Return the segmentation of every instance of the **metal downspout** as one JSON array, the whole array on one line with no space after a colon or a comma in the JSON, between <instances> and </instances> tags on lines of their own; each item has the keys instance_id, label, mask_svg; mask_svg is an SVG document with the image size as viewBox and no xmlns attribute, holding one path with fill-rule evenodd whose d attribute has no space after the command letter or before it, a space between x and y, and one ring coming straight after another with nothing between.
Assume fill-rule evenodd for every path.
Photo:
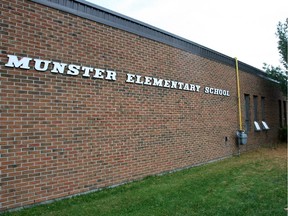
<instances>
[{"instance_id":1,"label":"metal downspout","mask_svg":"<svg viewBox=\"0 0 288 216\"><path fill-rule=\"evenodd\" d=\"M240 85L239 74L238 65L238 61L236 56L235 58L236 74L237 89L237 93L238 107L238 113L239 127L239 131L243 131L242 124L242 119L241 104L241 100ZM238 142L238 156L240 156L240 145Z\"/></svg>"},{"instance_id":2,"label":"metal downspout","mask_svg":"<svg viewBox=\"0 0 288 216\"><path fill-rule=\"evenodd\" d=\"M237 90L238 106L238 110L239 126L239 130L243 131L241 130L243 130L242 125L242 119L241 104L241 99L240 86L239 75L238 66L238 62L237 57L235 57L236 71L236 76L237 86Z\"/></svg>"}]
</instances>

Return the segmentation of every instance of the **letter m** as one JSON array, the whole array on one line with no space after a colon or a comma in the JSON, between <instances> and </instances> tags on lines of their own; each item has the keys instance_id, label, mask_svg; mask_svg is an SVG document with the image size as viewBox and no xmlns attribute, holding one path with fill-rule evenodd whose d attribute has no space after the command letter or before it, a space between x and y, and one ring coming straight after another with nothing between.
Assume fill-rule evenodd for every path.
<instances>
[{"instance_id":1,"label":"letter m","mask_svg":"<svg viewBox=\"0 0 288 216\"><path fill-rule=\"evenodd\" d=\"M162 88L163 84L163 79L161 79L153 78L153 86L161 86Z\"/></svg>"},{"instance_id":2,"label":"letter m","mask_svg":"<svg viewBox=\"0 0 288 216\"><path fill-rule=\"evenodd\" d=\"M7 55L9 59L8 61L9 62L4 65L7 67L12 67L19 68L19 67L23 69L30 69L29 65L30 61L33 58L23 57L22 59L18 60L18 57L14 55Z\"/></svg>"}]
</instances>

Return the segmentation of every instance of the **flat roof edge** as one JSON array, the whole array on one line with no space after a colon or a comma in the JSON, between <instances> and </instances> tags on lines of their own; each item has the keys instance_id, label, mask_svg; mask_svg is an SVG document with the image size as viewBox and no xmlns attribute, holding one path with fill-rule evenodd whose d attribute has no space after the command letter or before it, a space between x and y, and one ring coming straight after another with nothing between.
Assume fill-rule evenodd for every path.
<instances>
[{"instance_id":1,"label":"flat roof edge","mask_svg":"<svg viewBox=\"0 0 288 216\"><path fill-rule=\"evenodd\" d=\"M194 54L199 56L219 62L229 66L235 67L235 59L211 49L173 34L160 29L145 23L126 16L91 3L83 0L30 0L33 2L37 3L84 18L103 24L126 31L146 38L151 39ZM266 73L252 66L242 62L238 61L238 66L240 70L250 73L265 79L269 79Z\"/></svg>"}]
</instances>

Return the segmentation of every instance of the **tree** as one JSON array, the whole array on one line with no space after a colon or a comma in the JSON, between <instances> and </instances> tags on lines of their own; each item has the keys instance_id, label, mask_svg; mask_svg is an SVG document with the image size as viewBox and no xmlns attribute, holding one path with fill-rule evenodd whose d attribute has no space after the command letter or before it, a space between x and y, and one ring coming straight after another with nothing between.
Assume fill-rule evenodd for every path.
<instances>
[{"instance_id":1,"label":"tree","mask_svg":"<svg viewBox=\"0 0 288 216\"><path fill-rule=\"evenodd\" d=\"M277 30L276 35L278 38L278 49L281 59L280 61L283 67L275 67L271 65L264 63L264 67L263 68L266 72L270 78L278 82L281 90L284 94L286 97L287 95L287 87L288 67L288 19L287 17L286 22L284 20L284 23L279 22L277 26Z\"/></svg>"}]
</instances>

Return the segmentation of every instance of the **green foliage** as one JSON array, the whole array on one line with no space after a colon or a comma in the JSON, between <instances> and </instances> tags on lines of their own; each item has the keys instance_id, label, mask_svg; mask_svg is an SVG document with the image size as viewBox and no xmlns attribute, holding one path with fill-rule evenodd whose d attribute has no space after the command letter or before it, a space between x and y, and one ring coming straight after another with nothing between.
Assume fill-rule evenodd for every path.
<instances>
[{"instance_id":1,"label":"green foliage","mask_svg":"<svg viewBox=\"0 0 288 216\"><path fill-rule=\"evenodd\" d=\"M288 64L288 18L287 18L285 23L284 21L283 25L280 21L277 26L277 31L276 35L277 35L279 40L278 41L278 50L281 58L281 62L286 70L286 74L287 76Z\"/></svg>"},{"instance_id":2,"label":"green foliage","mask_svg":"<svg viewBox=\"0 0 288 216\"><path fill-rule=\"evenodd\" d=\"M270 78L278 82L277 83L277 84L284 95L287 96L287 73L286 73L279 67L274 67L270 65L268 65L264 63L264 67L263 67L266 72Z\"/></svg>"},{"instance_id":3,"label":"green foliage","mask_svg":"<svg viewBox=\"0 0 288 216\"><path fill-rule=\"evenodd\" d=\"M46 216L50 215L57 216L66 216L81 215L85 216L94 215L116 216L120 215L127 216L165 215L214 216L241 216L245 215L262 216L275 215L280 216L284 216L288 213L283 209L287 207L287 171L286 167L287 161L286 153L287 149L285 145L274 149L261 149L256 151L243 154L239 157L236 157L166 175L146 178L144 180L105 190L56 202L51 204L39 206L33 208L11 213L5 213L4 216L13 215Z\"/></svg>"},{"instance_id":4,"label":"green foliage","mask_svg":"<svg viewBox=\"0 0 288 216\"><path fill-rule=\"evenodd\" d=\"M281 63L283 67L284 68L276 67L272 66L265 63L264 64L263 68L267 73L270 78L278 82L280 88L286 97L287 95L287 86L288 66L288 17L284 23L279 22L277 26L277 30L276 35L278 38L278 46L277 46L281 59Z\"/></svg>"}]
</instances>

